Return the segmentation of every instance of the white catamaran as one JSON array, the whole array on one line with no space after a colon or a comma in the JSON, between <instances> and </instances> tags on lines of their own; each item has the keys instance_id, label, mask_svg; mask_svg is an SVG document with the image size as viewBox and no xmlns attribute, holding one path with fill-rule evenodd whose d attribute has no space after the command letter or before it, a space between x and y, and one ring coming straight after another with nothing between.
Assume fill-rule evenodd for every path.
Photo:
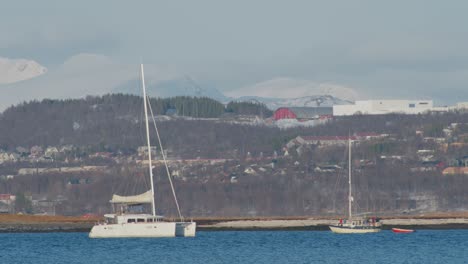
<instances>
[{"instance_id":1,"label":"white catamaran","mask_svg":"<svg viewBox=\"0 0 468 264\"><path fill-rule=\"evenodd\" d=\"M196 230L196 222L185 222L180 212L180 210L167 166L165 154L162 148L158 130L153 116L153 121L163 157L173 193L181 222L172 222L164 221L163 217L156 215L154 192L154 183L153 179L151 151L148 116L148 105L152 115L151 105L149 103L149 98L146 94L146 90L144 78L144 71L143 64L140 65L144 109L146 129L146 136L148 151L148 160L151 189L144 193L132 196L120 196L114 194L110 203L113 205L114 213L104 215L105 219L105 223L99 223L93 226L89 234L89 238L111 238L134 237L174 237L178 236L185 237L191 237L195 236ZM126 210L134 205L151 204L152 214L134 213L128 213Z\"/></svg>"},{"instance_id":2,"label":"white catamaran","mask_svg":"<svg viewBox=\"0 0 468 264\"><path fill-rule=\"evenodd\" d=\"M381 231L381 224L377 221L375 217L369 218L353 218L352 212L352 208L353 198L352 193L351 160L351 150L352 142L349 138L349 151L348 156L349 160L348 171L348 185L349 189L348 198L348 219L340 219L338 225L330 225L329 227L333 233L343 233L347 234L356 233L375 233Z\"/></svg>"}]
</instances>

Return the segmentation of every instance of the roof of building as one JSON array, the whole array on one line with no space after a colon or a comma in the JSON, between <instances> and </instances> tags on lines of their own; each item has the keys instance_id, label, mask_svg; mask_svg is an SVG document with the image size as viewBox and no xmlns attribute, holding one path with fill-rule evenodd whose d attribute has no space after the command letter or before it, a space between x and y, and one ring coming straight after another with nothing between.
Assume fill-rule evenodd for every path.
<instances>
[{"instance_id":1,"label":"roof of building","mask_svg":"<svg viewBox=\"0 0 468 264\"><path fill-rule=\"evenodd\" d=\"M346 141L350 139L351 140L355 140L359 139L355 136L301 136L304 140L309 141Z\"/></svg>"},{"instance_id":2,"label":"roof of building","mask_svg":"<svg viewBox=\"0 0 468 264\"><path fill-rule=\"evenodd\" d=\"M283 108L278 108L277 110L286 108L287 109L291 111L296 115L298 119L309 118L326 115L332 115L333 113L333 108L331 107L281 107Z\"/></svg>"},{"instance_id":3,"label":"roof of building","mask_svg":"<svg viewBox=\"0 0 468 264\"><path fill-rule=\"evenodd\" d=\"M374 138L383 137L384 135L371 132L367 133L363 132L359 133L356 133L351 136L299 136L303 139L307 141L318 141L316 140L323 141L335 141L339 140L342 141L350 139L348 140L360 140Z\"/></svg>"},{"instance_id":4,"label":"roof of building","mask_svg":"<svg viewBox=\"0 0 468 264\"><path fill-rule=\"evenodd\" d=\"M445 175L450 174L468 174L468 167L448 167L444 169L442 173Z\"/></svg>"}]
</instances>

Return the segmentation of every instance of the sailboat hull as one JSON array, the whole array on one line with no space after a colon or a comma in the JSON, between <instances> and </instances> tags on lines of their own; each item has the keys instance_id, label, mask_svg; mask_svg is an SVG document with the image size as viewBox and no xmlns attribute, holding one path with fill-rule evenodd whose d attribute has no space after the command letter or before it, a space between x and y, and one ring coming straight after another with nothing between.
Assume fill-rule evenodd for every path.
<instances>
[{"instance_id":1,"label":"sailboat hull","mask_svg":"<svg viewBox=\"0 0 468 264\"><path fill-rule=\"evenodd\" d=\"M176 222L156 222L154 223L133 223L111 224L102 224L93 226L89 234L89 238L148 238L171 237L176 237Z\"/></svg>"},{"instance_id":2,"label":"sailboat hull","mask_svg":"<svg viewBox=\"0 0 468 264\"><path fill-rule=\"evenodd\" d=\"M378 227L358 226L329 226L330 230L335 233L346 234L357 234L372 233L376 233L381 231L382 230Z\"/></svg>"},{"instance_id":3,"label":"sailboat hull","mask_svg":"<svg viewBox=\"0 0 468 264\"><path fill-rule=\"evenodd\" d=\"M176 236L179 237L195 237L196 231L196 223L194 222L176 222Z\"/></svg>"},{"instance_id":4,"label":"sailboat hull","mask_svg":"<svg viewBox=\"0 0 468 264\"><path fill-rule=\"evenodd\" d=\"M392 231L395 233L413 233L414 231L415 230L409 229L393 228L392 227Z\"/></svg>"}]
</instances>

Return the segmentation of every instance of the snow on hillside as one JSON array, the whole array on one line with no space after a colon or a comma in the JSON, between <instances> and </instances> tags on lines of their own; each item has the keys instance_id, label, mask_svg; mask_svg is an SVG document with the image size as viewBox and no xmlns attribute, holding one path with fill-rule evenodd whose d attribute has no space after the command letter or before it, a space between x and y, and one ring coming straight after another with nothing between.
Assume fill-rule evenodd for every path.
<instances>
[{"instance_id":1,"label":"snow on hillside","mask_svg":"<svg viewBox=\"0 0 468 264\"><path fill-rule=\"evenodd\" d=\"M32 60L18 59L12 59L4 58L0 57L0 84L4 84L13 83L33 78L41 75L47 72L47 68Z\"/></svg>"},{"instance_id":2,"label":"snow on hillside","mask_svg":"<svg viewBox=\"0 0 468 264\"><path fill-rule=\"evenodd\" d=\"M313 120L303 121L299 121L295 119L280 119L282 120L275 121L273 124L281 129L287 129L297 127L313 127L318 125L322 125L328 122L325 120Z\"/></svg>"},{"instance_id":3,"label":"snow on hillside","mask_svg":"<svg viewBox=\"0 0 468 264\"><path fill-rule=\"evenodd\" d=\"M266 98L251 96L246 96L238 98L233 100L237 101L260 102L266 105L270 110L275 110L281 107L316 107L323 106L321 107L346 104L350 104L352 101L345 100L329 95L316 95L314 96L308 96L297 98Z\"/></svg>"},{"instance_id":4,"label":"snow on hillside","mask_svg":"<svg viewBox=\"0 0 468 264\"><path fill-rule=\"evenodd\" d=\"M328 95L346 101L355 101L359 97L356 91L349 87L331 83L317 83L312 81L306 80L287 78L278 78L258 83L253 85L230 91L226 93L229 96L234 97L251 96L265 98L304 98L314 96L321 96Z\"/></svg>"}]
</instances>

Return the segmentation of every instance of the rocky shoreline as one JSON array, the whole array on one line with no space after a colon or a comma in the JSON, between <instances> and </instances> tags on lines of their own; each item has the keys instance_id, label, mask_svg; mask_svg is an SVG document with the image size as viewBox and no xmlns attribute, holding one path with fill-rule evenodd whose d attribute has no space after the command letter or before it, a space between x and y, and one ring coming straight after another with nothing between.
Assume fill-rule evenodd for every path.
<instances>
[{"instance_id":1,"label":"rocky shoreline","mask_svg":"<svg viewBox=\"0 0 468 264\"><path fill-rule=\"evenodd\" d=\"M0 223L0 233L37 233L58 232L89 232L93 224L85 223Z\"/></svg>"},{"instance_id":2,"label":"rocky shoreline","mask_svg":"<svg viewBox=\"0 0 468 264\"><path fill-rule=\"evenodd\" d=\"M337 220L333 219L305 219L303 220L245 220L220 222L213 224L201 224L197 227L200 230L219 231L234 230L313 230L319 231L324 230L329 230L328 226L337 223ZM468 229L468 218L456 218L434 219L402 219L396 218L394 219L387 219L381 220L382 224L382 228L388 230L395 227L414 229Z\"/></svg>"},{"instance_id":3,"label":"rocky shoreline","mask_svg":"<svg viewBox=\"0 0 468 264\"><path fill-rule=\"evenodd\" d=\"M318 231L329 230L328 225L337 223L337 219L308 219L281 219L231 220L225 219L221 220L211 219L213 220L205 219L195 220L198 224L198 230L209 231L260 231L275 230L279 231L284 230L303 230ZM50 232L89 232L94 223L88 220L87 221L61 222L0 222L0 233L27 233ZM438 218L434 219L398 218L386 219L381 220L383 229L389 229L396 227L414 229L468 229L468 218Z\"/></svg>"}]
</instances>

